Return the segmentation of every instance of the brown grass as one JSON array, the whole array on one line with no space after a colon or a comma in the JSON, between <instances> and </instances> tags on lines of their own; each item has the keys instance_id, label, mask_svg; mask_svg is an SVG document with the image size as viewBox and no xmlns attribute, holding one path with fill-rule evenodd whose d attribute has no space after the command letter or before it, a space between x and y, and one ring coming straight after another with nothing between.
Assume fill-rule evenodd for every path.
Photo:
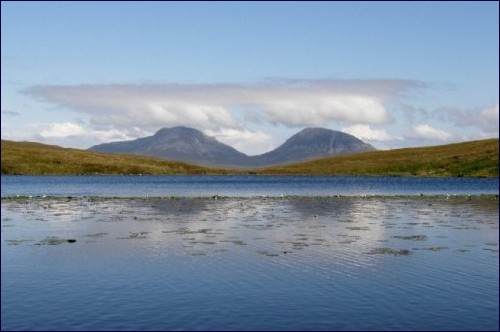
<instances>
[{"instance_id":1,"label":"brown grass","mask_svg":"<svg viewBox=\"0 0 500 332\"><path fill-rule=\"evenodd\" d=\"M499 139L488 139L438 146L399 149L384 151L375 151L324 158L301 163L263 168L255 170L255 174L299 174L310 175L314 174L329 175L363 175L386 176L433 176L498 177L498 149Z\"/></svg>"},{"instance_id":2,"label":"brown grass","mask_svg":"<svg viewBox=\"0 0 500 332\"><path fill-rule=\"evenodd\" d=\"M83 150L67 148L30 142L17 142L1 140L1 173L8 175L91 175L114 174L159 174L167 175L182 174L226 174L230 171L222 169L214 169L173 161L168 161L156 158L126 155L100 153Z\"/></svg>"},{"instance_id":3,"label":"brown grass","mask_svg":"<svg viewBox=\"0 0 500 332\"><path fill-rule=\"evenodd\" d=\"M253 174L298 175L359 175L382 176L431 176L498 177L498 139L483 140L429 147L397 149L386 151L375 151L324 158L301 163L255 169L245 172ZM175 175L188 174L243 174L243 172L218 168L208 168L175 161L168 161L156 158L117 154L101 153L28 142L17 142L1 140L1 173L7 175L82 175L127 174Z\"/></svg>"}]
</instances>

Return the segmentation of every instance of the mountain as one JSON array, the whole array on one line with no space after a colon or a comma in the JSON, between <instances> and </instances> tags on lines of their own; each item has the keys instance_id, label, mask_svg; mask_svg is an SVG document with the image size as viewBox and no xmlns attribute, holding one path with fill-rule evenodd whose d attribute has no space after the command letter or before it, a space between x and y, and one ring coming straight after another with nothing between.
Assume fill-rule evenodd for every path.
<instances>
[{"instance_id":1,"label":"mountain","mask_svg":"<svg viewBox=\"0 0 500 332\"><path fill-rule=\"evenodd\" d=\"M371 145L365 143L353 136L345 133L322 128L307 128L292 136L284 143L274 150L257 156L249 156L238 151L228 145L222 143L196 129L185 127L162 128L152 136L141 138L134 140L109 143L93 146L89 150L100 152L122 153L151 156L203 165L218 166L247 167L259 167L308 160L328 156L375 150Z\"/></svg>"},{"instance_id":2,"label":"mountain","mask_svg":"<svg viewBox=\"0 0 500 332\"><path fill-rule=\"evenodd\" d=\"M373 146L365 143L352 135L341 132L323 128L306 128L291 137L284 143L273 151L255 157L259 166L279 164L316 159L322 157L376 150Z\"/></svg>"},{"instance_id":3,"label":"mountain","mask_svg":"<svg viewBox=\"0 0 500 332\"><path fill-rule=\"evenodd\" d=\"M220 142L215 139L204 134L201 131L191 128L180 126L177 127L161 129L152 136L126 141L107 143L94 146L88 149L94 151L151 156L203 165L214 165L237 166L244 164L250 157L227 145Z\"/></svg>"}]
</instances>

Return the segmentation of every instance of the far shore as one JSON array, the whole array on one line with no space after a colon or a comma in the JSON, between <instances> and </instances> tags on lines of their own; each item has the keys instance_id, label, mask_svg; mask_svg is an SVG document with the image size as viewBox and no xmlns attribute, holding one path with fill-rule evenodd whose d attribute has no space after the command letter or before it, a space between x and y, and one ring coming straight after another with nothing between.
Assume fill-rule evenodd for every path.
<instances>
[{"instance_id":1,"label":"far shore","mask_svg":"<svg viewBox=\"0 0 500 332\"><path fill-rule=\"evenodd\" d=\"M399 149L384 151L374 151L328 157L298 163L249 169L233 168L229 166L209 166L195 165L184 162L166 160L144 156L102 153L27 142L17 142L2 140L1 147L1 175L8 175L176 175L287 175L328 176L390 176L435 177L479 177L498 178L499 174L498 164L499 146L498 138L436 146Z\"/></svg>"}]
</instances>

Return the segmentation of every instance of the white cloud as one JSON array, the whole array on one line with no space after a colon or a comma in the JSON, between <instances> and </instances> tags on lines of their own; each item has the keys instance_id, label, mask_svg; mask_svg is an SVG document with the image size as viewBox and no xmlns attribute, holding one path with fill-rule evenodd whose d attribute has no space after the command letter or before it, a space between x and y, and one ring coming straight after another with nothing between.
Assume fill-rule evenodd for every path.
<instances>
[{"instance_id":1,"label":"white cloud","mask_svg":"<svg viewBox=\"0 0 500 332\"><path fill-rule=\"evenodd\" d=\"M7 135L6 139L38 141L48 144L54 144L67 147L84 148L97 144L115 141L131 140L140 137L151 135L152 133L135 128L125 129L103 128L91 128L87 125L70 122L60 122L62 123L42 124L30 124L30 131L35 134L21 136L17 135Z\"/></svg>"},{"instance_id":2,"label":"white cloud","mask_svg":"<svg viewBox=\"0 0 500 332\"><path fill-rule=\"evenodd\" d=\"M445 140L449 139L452 135L449 133L445 131L434 128L427 124L421 124L419 125L418 125L413 128L413 132L418 138L429 139Z\"/></svg>"},{"instance_id":3,"label":"white cloud","mask_svg":"<svg viewBox=\"0 0 500 332\"><path fill-rule=\"evenodd\" d=\"M143 85L123 84L60 86L45 85L28 88L24 93L68 110L72 110L85 115L85 121L77 123L70 121L43 127L37 132L39 139L53 144L76 145L90 145L111 141L133 139L153 134L162 127L187 126L201 130L247 154L258 154L266 152L277 146L277 139L285 137L282 131L290 131L313 126L336 128L343 125L347 131L362 139L380 142L398 138L391 137L385 130L374 129L370 126L393 123L394 119L384 104L399 100L405 92L424 87L421 82L402 80L297 80L273 79L255 84L150 84ZM272 134L264 133L262 128L271 128Z\"/></svg>"},{"instance_id":4,"label":"white cloud","mask_svg":"<svg viewBox=\"0 0 500 332\"><path fill-rule=\"evenodd\" d=\"M107 130L92 130L87 133L87 136L94 138L100 143L105 143L109 142L116 141L130 140L142 136L136 134L132 135L127 131L120 130L114 129ZM150 134L144 131L142 137Z\"/></svg>"},{"instance_id":5,"label":"white cloud","mask_svg":"<svg viewBox=\"0 0 500 332\"><path fill-rule=\"evenodd\" d=\"M81 125L77 123L69 122L46 124L31 124L30 131L36 134L25 135L9 131L9 126L7 122L2 122L2 139L37 141L49 144L54 144L67 147L85 148L97 144L118 141L131 140L140 137L150 136L155 133L143 131L136 127L129 130L120 130L111 128L93 129L85 125ZM216 138L220 141L233 147L239 151L249 155L254 155L263 153L271 150L276 147L276 138L260 131L254 131L246 129L221 129L216 131L208 129L203 131L205 134Z\"/></svg>"},{"instance_id":6,"label":"white cloud","mask_svg":"<svg viewBox=\"0 0 500 332\"><path fill-rule=\"evenodd\" d=\"M386 141L395 140L396 138L390 135L384 130L380 130L372 129L369 125L357 124L352 126L343 128L341 130L354 136L362 140L373 141Z\"/></svg>"},{"instance_id":7,"label":"white cloud","mask_svg":"<svg viewBox=\"0 0 500 332\"><path fill-rule=\"evenodd\" d=\"M65 122L63 123L57 123L49 124L46 129L45 129L40 132L40 136L47 138L53 137L55 138L59 138L71 136L79 136L84 135L88 132L81 126L77 124L69 122Z\"/></svg>"},{"instance_id":8,"label":"white cloud","mask_svg":"<svg viewBox=\"0 0 500 332\"><path fill-rule=\"evenodd\" d=\"M499 105L497 102L495 105L484 108L463 109L455 108L445 108L437 111L439 112L444 120L448 120L460 127L469 127L475 129L476 137L490 137L494 136L498 137L499 129Z\"/></svg>"},{"instance_id":9,"label":"white cloud","mask_svg":"<svg viewBox=\"0 0 500 332\"><path fill-rule=\"evenodd\" d=\"M65 122L61 123L55 123L38 126L46 129L41 130L39 136L45 139L73 137L86 137L93 138L100 142L107 142L115 140L126 140L134 138L126 131L122 131L114 129L89 129L79 124L70 122Z\"/></svg>"},{"instance_id":10,"label":"white cloud","mask_svg":"<svg viewBox=\"0 0 500 332\"><path fill-rule=\"evenodd\" d=\"M220 141L233 147L239 151L249 155L257 155L271 150L276 147L273 137L260 131L255 132L247 129L240 130L232 129L222 129L218 131L207 130L203 131L206 135L216 137Z\"/></svg>"},{"instance_id":11,"label":"white cloud","mask_svg":"<svg viewBox=\"0 0 500 332\"><path fill-rule=\"evenodd\" d=\"M327 125L333 122L371 124L387 123L391 118L384 106L385 101L398 96L402 91L417 87L418 83L410 81L396 80L351 81L333 80L277 80L253 85L203 84L109 85L53 86L38 86L27 89L25 93L76 111L88 114L93 124L110 125L116 128L125 128L136 126L144 130L154 130L164 127L182 125L203 129L218 130L223 128L242 129L234 117L234 109L260 113L252 118L292 127Z\"/></svg>"},{"instance_id":12,"label":"white cloud","mask_svg":"<svg viewBox=\"0 0 500 332\"><path fill-rule=\"evenodd\" d=\"M335 121L352 123L353 122L358 122L374 124L386 123L390 118L382 103L374 97L358 95L341 95L333 93L310 93L306 91L296 91L282 98L275 98L275 97L264 99L260 105L269 121L273 123L299 127L304 126L314 126L327 124Z\"/></svg>"},{"instance_id":13,"label":"white cloud","mask_svg":"<svg viewBox=\"0 0 500 332\"><path fill-rule=\"evenodd\" d=\"M499 105L498 103L492 107L484 109L485 110L481 111L479 119L479 123L482 129L487 132L495 132L498 136L499 126Z\"/></svg>"}]
</instances>

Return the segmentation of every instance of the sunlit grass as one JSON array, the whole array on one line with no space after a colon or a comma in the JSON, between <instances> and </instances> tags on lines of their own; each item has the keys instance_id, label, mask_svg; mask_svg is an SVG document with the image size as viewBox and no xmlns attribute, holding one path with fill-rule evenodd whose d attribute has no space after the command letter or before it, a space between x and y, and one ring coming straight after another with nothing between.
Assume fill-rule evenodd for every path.
<instances>
[{"instance_id":1,"label":"sunlit grass","mask_svg":"<svg viewBox=\"0 0 500 332\"><path fill-rule=\"evenodd\" d=\"M498 177L498 139L483 140L438 146L366 152L319 159L307 162L242 171L217 168L208 168L185 163L148 157L93 152L28 142L17 142L2 140L1 145L2 156L1 165L1 173L7 175L68 175L141 174L162 175L201 174L249 174L351 175L388 176L427 176L480 177Z\"/></svg>"},{"instance_id":2,"label":"sunlit grass","mask_svg":"<svg viewBox=\"0 0 500 332\"><path fill-rule=\"evenodd\" d=\"M221 169L213 169L189 164L181 162L171 161L148 157L101 153L28 142L17 142L1 140L1 173L8 175L91 175L146 174L154 175L196 174L226 174L231 171Z\"/></svg>"},{"instance_id":3,"label":"sunlit grass","mask_svg":"<svg viewBox=\"0 0 500 332\"><path fill-rule=\"evenodd\" d=\"M498 139L489 139L484 140L429 147L399 149L384 151L375 151L324 158L301 163L262 168L253 171L257 174L299 174L310 175L314 174L331 175L420 176L487 177L498 177Z\"/></svg>"}]
</instances>

